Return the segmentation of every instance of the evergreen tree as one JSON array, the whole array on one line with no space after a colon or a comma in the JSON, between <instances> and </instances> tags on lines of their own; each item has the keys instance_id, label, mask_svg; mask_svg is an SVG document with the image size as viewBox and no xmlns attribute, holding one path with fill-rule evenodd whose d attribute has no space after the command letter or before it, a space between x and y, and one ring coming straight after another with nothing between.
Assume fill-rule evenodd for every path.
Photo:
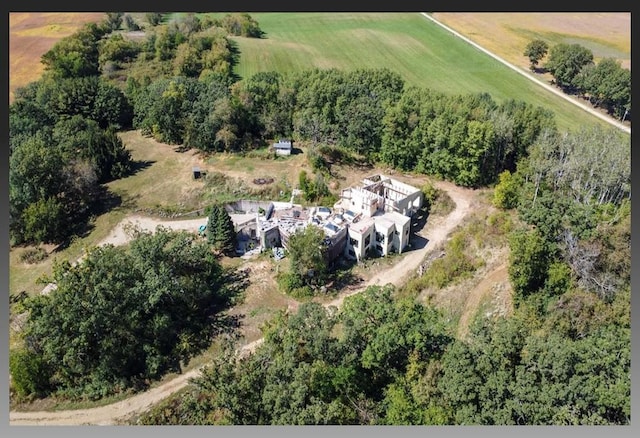
<instances>
[{"instance_id":1,"label":"evergreen tree","mask_svg":"<svg viewBox=\"0 0 640 438\"><path fill-rule=\"evenodd\" d=\"M209 242L213 245L215 249L224 253L229 253L234 250L236 234L234 226L230 216L222 205L214 205L211 210L207 227L206 236Z\"/></svg>"}]
</instances>

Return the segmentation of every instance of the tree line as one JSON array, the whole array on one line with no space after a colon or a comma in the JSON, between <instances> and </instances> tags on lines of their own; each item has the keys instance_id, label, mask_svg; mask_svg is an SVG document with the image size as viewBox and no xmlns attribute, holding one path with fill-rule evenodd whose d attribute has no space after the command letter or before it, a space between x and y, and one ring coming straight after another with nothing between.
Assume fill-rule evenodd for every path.
<instances>
[{"instance_id":1,"label":"tree line","mask_svg":"<svg viewBox=\"0 0 640 438\"><path fill-rule=\"evenodd\" d=\"M495 191L494 202L502 208L515 208L521 218L529 227L514 235L511 242L510 274L517 300L536 299L542 307L552 298L574 288L591 292L606 300L611 300L617 294L630 287L630 248L631 152L629 139L612 129L604 130L592 128L569 134L544 135L532 148L529 156L521 162L513 175L505 171Z\"/></svg>"},{"instance_id":2,"label":"tree line","mask_svg":"<svg viewBox=\"0 0 640 438\"><path fill-rule=\"evenodd\" d=\"M81 233L89 218L110 196L101 184L128 175L134 169L131 155L116 132L131 125L132 111L127 99L121 91L96 76L57 79L46 77L17 91L15 100L9 108L9 165L10 234L15 245L25 242L62 242L74 234Z\"/></svg>"},{"instance_id":3,"label":"tree line","mask_svg":"<svg viewBox=\"0 0 640 438\"><path fill-rule=\"evenodd\" d=\"M612 58L604 58L595 64L592 51L579 44L559 43L550 48L544 40L536 39L527 44L524 53L530 60L531 69L535 70L540 61L546 56L544 70L552 74L557 85L561 87L566 91L579 94L588 99L591 104L605 109L622 121L631 119L631 70L622 67L619 61Z\"/></svg>"},{"instance_id":4,"label":"tree line","mask_svg":"<svg viewBox=\"0 0 640 438\"><path fill-rule=\"evenodd\" d=\"M211 75L204 80L181 77L156 81L144 86L136 84L129 90L134 109L134 126L159 140L211 152L224 151L241 152L265 146L269 139L287 137L316 144L335 145L366 158L369 162L380 162L404 170L436 175L465 186L476 187L489 185L495 182L499 173L506 169L515 170L515 165L538 135L545 129L555 129L554 115L550 112L513 99L498 104L487 94L449 95L415 87L407 87L399 75L387 69L344 71L332 69L304 71L287 74L272 72L256 74L246 80L229 86L228 77Z\"/></svg>"},{"instance_id":5,"label":"tree line","mask_svg":"<svg viewBox=\"0 0 640 438\"><path fill-rule=\"evenodd\" d=\"M519 425L628 424L630 417L629 341L630 337L628 296L617 298L615 306L606 306L596 298L586 299L584 311L575 312L575 296L568 296L554 307L546 319L533 318L524 307L511 317L494 320L478 316L467 339L455 339L442 312L418 303L412 297L397 299L391 285L383 287L373 286L359 294L346 298L342 309L326 308L314 302L301 305L295 314L282 314L265 326L263 343L250 356L238 357L230 348L203 371L188 391L163 402L138 418L135 424L220 425L224 424L281 425L337 424L342 425ZM601 312L597 321L589 318L591 312ZM574 332L575 326L580 326L580 335Z\"/></svg>"}]
</instances>

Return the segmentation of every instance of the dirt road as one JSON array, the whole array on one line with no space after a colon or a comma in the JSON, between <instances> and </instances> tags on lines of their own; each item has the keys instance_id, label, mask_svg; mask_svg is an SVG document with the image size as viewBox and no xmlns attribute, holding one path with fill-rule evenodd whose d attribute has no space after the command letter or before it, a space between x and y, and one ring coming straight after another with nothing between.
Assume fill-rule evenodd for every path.
<instances>
[{"instance_id":1,"label":"dirt road","mask_svg":"<svg viewBox=\"0 0 640 438\"><path fill-rule=\"evenodd\" d=\"M560 97L577 106L589 113L625 132L631 135L631 128L621 123L616 120L601 113L593 108L582 103L572 98L558 89L543 82L532 76L529 72L510 63L484 48L478 44L442 23L437 20L433 17L426 13L422 12L422 15L468 43L505 65L511 69Z\"/></svg>"},{"instance_id":2,"label":"dirt road","mask_svg":"<svg viewBox=\"0 0 640 438\"><path fill-rule=\"evenodd\" d=\"M105 406L88 409L48 412L10 412L9 425L110 425L121 424L133 415L144 411L165 398L188 385L189 379L199 375L200 370L196 368L156 387L122 401ZM447 182L435 182L434 186L447 192L455 204L454 210L448 215L427 224L420 234L429 241L424 247L408 252L400 263L386 270L379 272L360 289L348 293L326 304L340 307L345 297L361 292L368 285L393 283L398 284L404 281L410 273L416 270L423 259L430 251L444 241L450 233L469 213L473 207L474 191L462 188ZM147 230L155 230L158 224L177 229L195 229L203 223L203 219L180 221L162 221L138 216L134 216L120 222L108 237L100 243L124 244L128 239L125 223L133 223ZM240 348L240 354L246 354L262 343L261 338Z\"/></svg>"},{"instance_id":3,"label":"dirt road","mask_svg":"<svg viewBox=\"0 0 640 438\"><path fill-rule=\"evenodd\" d=\"M107 237L98 243L98 246L109 244L117 246L126 244L131 239L131 235L127 231L128 227L134 226L144 231L151 232L155 231L158 226L163 226L175 230L183 230L195 232L202 225L206 225L208 221L207 217L203 218L184 220L170 221L135 215L122 220Z\"/></svg>"},{"instance_id":4,"label":"dirt road","mask_svg":"<svg viewBox=\"0 0 640 438\"><path fill-rule=\"evenodd\" d=\"M416 270L426 255L446 239L449 234L453 231L470 212L473 198L473 191L459 187L449 182L438 182L433 185L439 189L446 191L455 204L455 208L447 217L438 218L432 222L428 222L424 229L418 234L429 241L423 248L408 252L403 258L401 262L388 269L379 272L366 282L363 288L355 290L343 295L326 304L340 307L345 298L360 292L369 285L402 284L409 274Z\"/></svg>"},{"instance_id":5,"label":"dirt road","mask_svg":"<svg viewBox=\"0 0 640 438\"><path fill-rule=\"evenodd\" d=\"M508 274L508 263L502 263L491 271L470 291L464 306L458 325L458 337L462 339L466 338L471 320L475 316L481 302L485 297L490 296L494 299L500 300L499 311L504 314L511 305L508 299L511 295L508 293L503 293L504 289L509 287Z\"/></svg>"}]
</instances>

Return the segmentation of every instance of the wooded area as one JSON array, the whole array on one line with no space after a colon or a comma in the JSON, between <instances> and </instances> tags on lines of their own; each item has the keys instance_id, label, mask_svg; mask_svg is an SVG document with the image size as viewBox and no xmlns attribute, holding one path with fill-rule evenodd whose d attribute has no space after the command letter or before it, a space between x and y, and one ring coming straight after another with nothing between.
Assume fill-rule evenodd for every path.
<instances>
[{"instance_id":1,"label":"wooded area","mask_svg":"<svg viewBox=\"0 0 640 438\"><path fill-rule=\"evenodd\" d=\"M369 163L444 179L466 187L494 187L494 206L512 214L516 223L509 235L509 275L514 290L515 314L506 318L478 316L467 339L458 339L446 314L416 301L418 290L374 287L347 299L340 311L313 303L301 304L296 314L283 314L264 328L265 343L247 358L235 356L232 343L186 394L168 401L140 418L142 424L630 424L630 139L616 131L584 127L570 133L558 131L552 112L513 99L498 103L489 94L449 95L407 85L399 75L385 68L348 71L334 69L260 73L240 81L232 71L239 55L228 35L264 36L248 13L207 21L190 14L165 24L162 15L149 14L144 39L131 39L117 30L128 21L113 13L102 23L87 25L43 56L46 76L18 91L9 111L11 245L45 242L63 243L86 231L88 220L118 202L103 184L136 172L136 165L117 133L132 128L163 142L212 154L219 152L244 153L267 147L274 138L291 138L340 157L341 150ZM210 210L209 243L194 235L160 230L153 235L139 234L129 247L97 247L79 264L57 263L53 275L58 290L17 303L12 311L28 311L20 348L10 351L10 369L16 394L25 398L52 395L72 399L93 399L140 389L179 367L230 326L219 314L234 297L212 248L230 253L230 218L219 204ZM291 237L292 274L281 276L290 291L326 277L321 251L308 251L320 238L311 231ZM564 70L560 47L553 47L547 65L561 85L585 86L584 91L613 107L617 115L631 106L597 93L599 73L617 68L607 60L585 70ZM323 189L318 198L327 195L325 180L311 182L301 173L299 183ZM452 240L450 253L462 257L462 240ZM319 265L314 277L303 275Z\"/></svg>"},{"instance_id":2,"label":"wooded area","mask_svg":"<svg viewBox=\"0 0 640 438\"><path fill-rule=\"evenodd\" d=\"M589 102L596 107L601 107L606 109L608 113L613 115L622 121L630 119L631 107L631 70L622 67L620 62L612 58L604 58L595 64L593 52L579 44L572 44L560 43L550 48L544 40L532 40L525 49L524 55L530 58L531 70L538 70L537 66L542 59L548 57L541 71L547 71L551 73L555 81L565 92L576 93L588 98Z\"/></svg>"}]
</instances>

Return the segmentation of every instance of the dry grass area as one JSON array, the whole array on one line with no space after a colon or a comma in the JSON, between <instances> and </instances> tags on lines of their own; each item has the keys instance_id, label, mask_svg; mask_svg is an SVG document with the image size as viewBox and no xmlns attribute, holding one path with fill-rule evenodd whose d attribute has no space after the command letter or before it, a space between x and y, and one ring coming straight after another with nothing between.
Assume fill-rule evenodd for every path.
<instances>
[{"instance_id":1,"label":"dry grass area","mask_svg":"<svg viewBox=\"0 0 640 438\"><path fill-rule=\"evenodd\" d=\"M132 208L142 208L175 207L187 210L191 209L195 210L203 207L200 201L204 183L202 179L197 180L193 178L192 168L198 166L203 171L207 168L204 157L195 150L180 152L176 146L158 142L152 138L141 135L140 131L131 130L119 134L126 148L131 151L131 155L139 169L132 175L112 182L108 184L109 189L121 196L124 202Z\"/></svg>"},{"instance_id":2,"label":"dry grass area","mask_svg":"<svg viewBox=\"0 0 640 438\"><path fill-rule=\"evenodd\" d=\"M419 296L419 301L432 305L443 310L450 319L453 326L457 328L457 337L463 339L468 335L469 328L475 317L481 314L486 317L508 316L513 310L512 289L508 275L508 265L509 249L505 235L499 237L504 231L494 236L495 231L490 233L485 229L476 227L474 233L475 244L467 249L484 263L469 277L460 279L441 289L430 287L422 291ZM473 215L467 218L458 228L469 230L468 226L473 223L483 222L488 223L488 218L496 213L496 209L488 204L486 200L480 200L488 191L478 196Z\"/></svg>"},{"instance_id":3,"label":"dry grass area","mask_svg":"<svg viewBox=\"0 0 640 438\"><path fill-rule=\"evenodd\" d=\"M241 321L243 338L240 344L246 344L262 338L262 328L264 324L271 320L281 311L290 311L297 308L298 302L279 291L276 281L276 276L286 263L286 259L276 262L265 255L242 263L242 269L248 270L249 285L244 292L244 298L241 303L230 310L227 314L239 316Z\"/></svg>"},{"instance_id":4,"label":"dry grass area","mask_svg":"<svg viewBox=\"0 0 640 438\"><path fill-rule=\"evenodd\" d=\"M67 248L60 248L54 245L43 245L49 254L47 258L39 263L29 264L22 261L20 257L30 246L9 247L9 290L12 295L24 291L31 295L39 294L45 285L37 281L40 277L50 275L55 261L70 260L76 260L85 253L85 249L96 245L125 217L126 213L124 209L118 208L109 213L98 217L89 224L91 231L84 237L73 240Z\"/></svg>"},{"instance_id":5,"label":"dry grass area","mask_svg":"<svg viewBox=\"0 0 640 438\"><path fill-rule=\"evenodd\" d=\"M286 157L279 157L275 159L267 158L265 153L255 153L263 158L255 157L251 155L244 157L237 154L225 153L216 154L209 156L206 160L206 166L209 172L221 172L229 177L237 179L248 185L252 189L260 189L265 187L254 183L252 180L262 178L271 178L276 182L284 180L295 186L298 180L298 175L301 170L305 170L310 175L312 171L306 160L306 147L296 144L295 148L301 151Z\"/></svg>"},{"instance_id":6,"label":"dry grass area","mask_svg":"<svg viewBox=\"0 0 640 438\"><path fill-rule=\"evenodd\" d=\"M612 57L621 61L623 67L631 69L631 14L624 12L607 13L573 12L513 13L494 12L490 13L433 13L435 18L506 60L515 65L528 69L529 65L528 59L522 54L528 42L537 38L547 41L550 46L561 42L570 44L577 43L591 49L596 60L604 57Z\"/></svg>"},{"instance_id":7,"label":"dry grass area","mask_svg":"<svg viewBox=\"0 0 640 438\"><path fill-rule=\"evenodd\" d=\"M11 12L9 16L9 104L14 100L14 91L18 88L39 79L44 71L44 66L40 63L41 56L51 49L57 41L72 34L86 23L101 21L106 14L97 12L87 13L81 13L57 12L53 13L27 12Z\"/></svg>"}]
</instances>

